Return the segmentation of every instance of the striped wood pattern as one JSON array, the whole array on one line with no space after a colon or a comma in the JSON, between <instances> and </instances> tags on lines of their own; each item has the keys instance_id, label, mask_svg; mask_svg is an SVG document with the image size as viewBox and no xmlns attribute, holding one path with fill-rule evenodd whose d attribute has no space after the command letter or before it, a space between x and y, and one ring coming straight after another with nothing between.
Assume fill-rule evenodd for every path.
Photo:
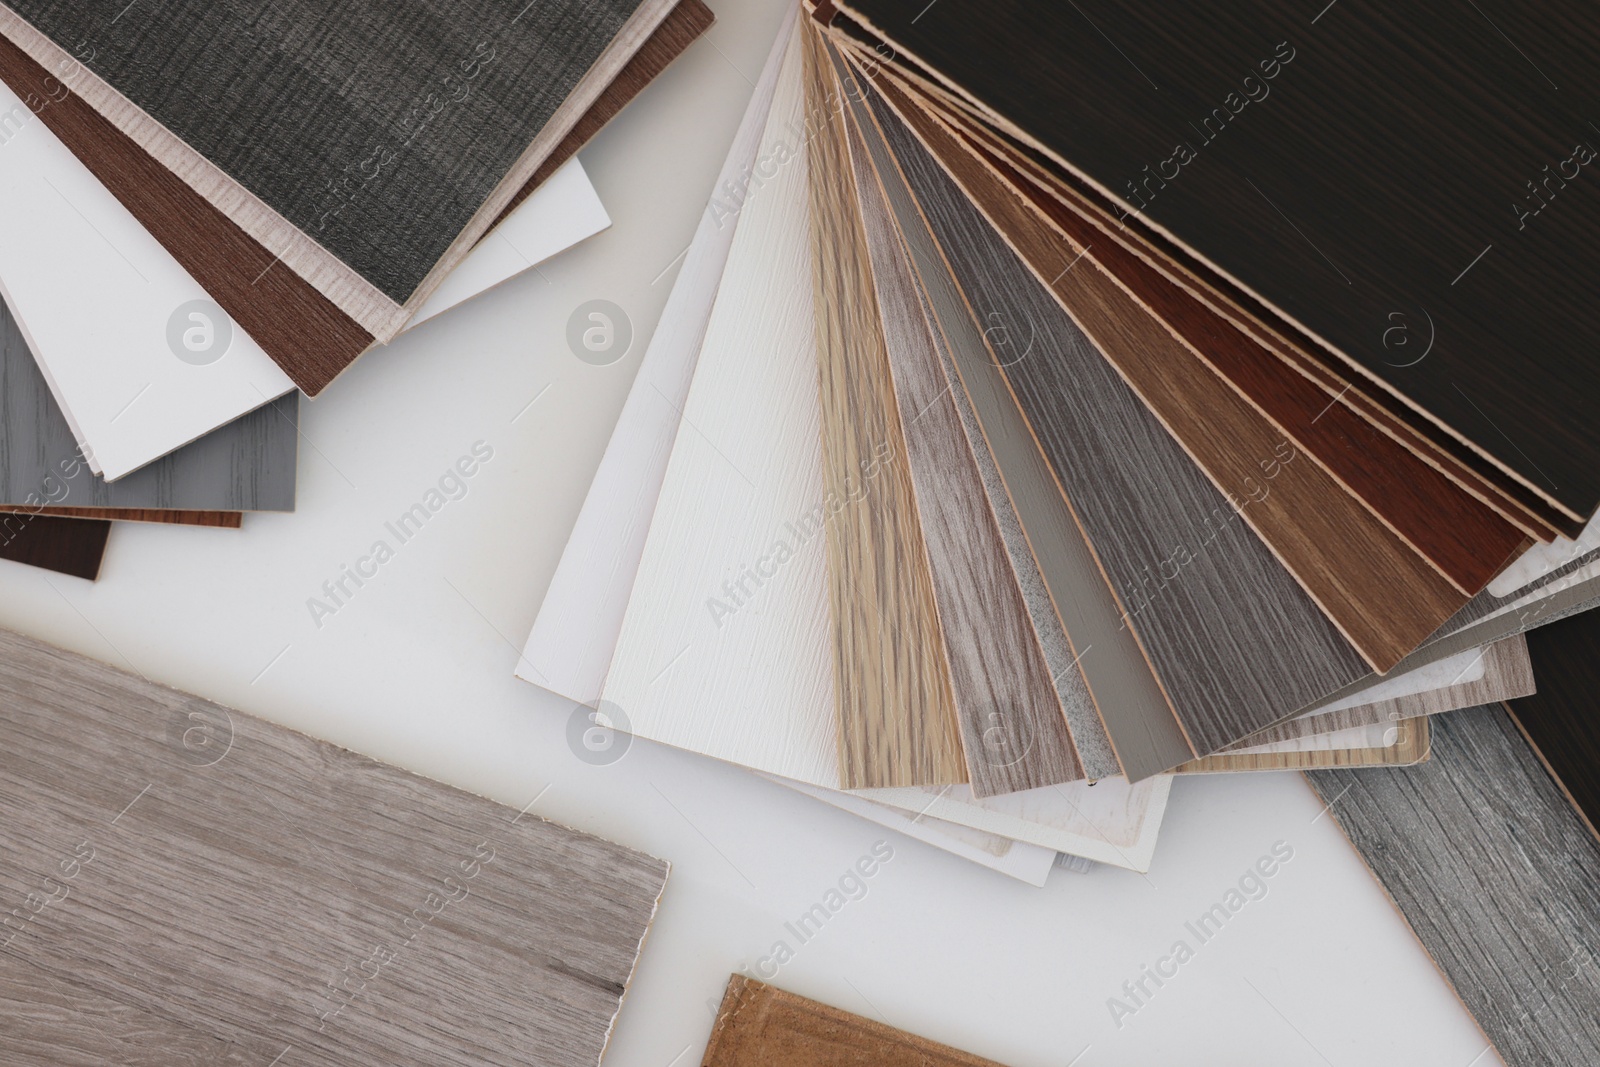
<instances>
[{"instance_id":1,"label":"striped wood pattern","mask_svg":"<svg viewBox=\"0 0 1600 1067\"><path fill-rule=\"evenodd\" d=\"M879 1067L998 1067L991 1062L871 1020L786 992L736 973L730 977L701 1067L842 1067L849 1063Z\"/></svg>"},{"instance_id":2,"label":"striped wood pattern","mask_svg":"<svg viewBox=\"0 0 1600 1067\"><path fill-rule=\"evenodd\" d=\"M857 500L869 486L875 503L849 508L827 525L828 575L834 627L841 779L847 790L943 783L965 773L958 714L908 468L907 448L895 404L891 372L854 196L842 123L835 111L839 90L818 31L807 22L802 33L806 63L808 161L824 488L827 499Z\"/></svg>"},{"instance_id":3,"label":"striped wood pattern","mask_svg":"<svg viewBox=\"0 0 1600 1067\"><path fill-rule=\"evenodd\" d=\"M1503 707L1484 707L1433 718L1433 759L1421 767L1326 772L1306 776L1508 1067L1586 1067L1600 1061L1600 1025L1593 1008L1600 1000L1600 970L1593 957L1600 942L1600 846Z\"/></svg>"},{"instance_id":4,"label":"striped wood pattern","mask_svg":"<svg viewBox=\"0 0 1600 1067\"><path fill-rule=\"evenodd\" d=\"M873 111L853 105L859 126L934 315L958 404L970 405L985 447L974 444L975 453L989 453L1003 484L990 492L991 501L1012 506L1024 543L1014 560L1029 552L1049 602L1034 619L1048 653L1057 642L1062 646L1050 668L1057 679L1067 679L1074 664L1087 686L1097 714L1092 721L1074 717L1075 702L1064 699L1075 744L1091 777L1115 774L1120 767L1136 781L1190 759L1194 755L1131 631L1121 624L1120 611L1064 497L985 344L983 330L989 326L966 301L887 144ZM899 121L885 112L884 122Z\"/></svg>"},{"instance_id":5,"label":"striped wood pattern","mask_svg":"<svg viewBox=\"0 0 1600 1067\"><path fill-rule=\"evenodd\" d=\"M1007 329L1020 350L992 348L990 358L1020 385L1019 370L1057 370L1067 376L1067 388L1043 383L1032 394L1017 390L1037 436L1123 609L1198 756L1215 751L1370 673L1363 661L1170 435L1083 334L905 124L886 120L881 124L969 302ZM1152 592L1143 591L1177 547L1193 546L1184 565ZM893 87L880 79L881 98L896 103ZM1294 635L1294 655L1285 655L1284 635Z\"/></svg>"},{"instance_id":6,"label":"striped wood pattern","mask_svg":"<svg viewBox=\"0 0 1600 1067\"><path fill-rule=\"evenodd\" d=\"M1012 185L923 110L912 105L918 130L957 181L1129 384L1376 671L1386 671L1419 645L1469 599L1313 462L1294 462L1299 453L1290 441L1098 266L1079 244L1018 197ZM1060 369L1036 358L1007 371L1036 408L1049 393L1064 388Z\"/></svg>"},{"instance_id":7,"label":"striped wood pattern","mask_svg":"<svg viewBox=\"0 0 1600 1067\"><path fill-rule=\"evenodd\" d=\"M934 592L973 793L982 797L1084 778L1052 676L1005 548L911 274L859 134L841 117L848 133L851 175L866 243L911 480Z\"/></svg>"},{"instance_id":8,"label":"striped wood pattern","mask_svg":"<svg viewBox=\"0 0 1600 1067\"><path fill-rule=\"evenodd\" d=\"M535 1048L542 1063L592 1067L600 1057L664 886L665 863L26 638L0 632L0 791L8 817L0 829L0 899L8 900L2 953L36 980L237 1045L259 1064L387 1063L402 1067L522 1064ZM82 1023L40 1012L41 1031L23 1032L9 1015L0 1043L47 1040Z\"/></svg>"},{"instance_id":9,"label":"striped wood pattern","mask_svg":"<svg viewBox=\"0 0 1600 1067\"><path fill-rule=\"evenodd\" d=\"M34 514L67 518L107 520L236 529L242 527L242 512L208 512L175 510L74 507L41 507L36 509L0 510L0 514Z\"/></svg>"},{"instance_id":10,"label":"striped wood pattern","mask_svg":"<svg viewBox=\"0 0 1600 1067\"><path fill-rule=\"evenodd\" d=\"M1392 725L1369 725L1344 728L1326 733L1268 743L1243 750L1214 753L1177 768L1177 773L1236 773L1261 771L1316 770L1357 767L1408 767L1426 760L1429 756L1430 718L1420 717L1400 721Z\"/></svg>"}]
</instances>

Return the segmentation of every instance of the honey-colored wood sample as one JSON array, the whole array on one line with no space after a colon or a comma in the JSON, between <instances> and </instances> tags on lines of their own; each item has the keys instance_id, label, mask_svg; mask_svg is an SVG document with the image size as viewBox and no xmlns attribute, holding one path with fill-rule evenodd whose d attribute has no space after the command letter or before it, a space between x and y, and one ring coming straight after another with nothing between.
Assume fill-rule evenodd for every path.
<instances>
[{"instance_id":1,"label":"honey-colored wood sample","mask_svg":"<svg viewBox=\"0 0 1600 1067\"><path fill-rule=\"evenodd\" d=\"M730 978L701 1067L907 1067L999 1067L989 1061L824 1004L789 993L737 973Z\"/></svg>"},{"instance_id":2,"label":"honey-colored wood sample","mask_svg":"<svg viewBox=\"0 0 1600 1067\"><path fill-rule=\"evenodd\" d=\"M0 899L0 997L19 998L12 976L46 990L0 1024L0 1062L26 1067L56 1064L54 1046L88 1048L84 1015L62 1013L54 991L127 1033L142 1012L165 1030L143 1040L174 1041L171 1063L187 1063L173 1030L225 1043L218 1056L238 1050L254 1065L449 1067L526 1064L531 1056L561 1067L592 1067L600 1058L664 885L666 863L142 679L14 633L0 634Z\"/></svg>"},{"instance_id":3,"label":"honey-colored wood sample","mask_svg":"<svg viewBox=\"0 0 1600 1067\"><path fill-rule=\"evenodd\" d=\"M801 32L806 66L809 186L824 489L829 499L854 502L871 487L875 502L842 510L826 527L838 707L841 780L846 789L942 784L967 778L950 675L908 468L907 446L896 408L891 375L863 234L856 214L843 127L834 112L838 89L818 31L807 22Z\"/></svg>"}]
</instances>

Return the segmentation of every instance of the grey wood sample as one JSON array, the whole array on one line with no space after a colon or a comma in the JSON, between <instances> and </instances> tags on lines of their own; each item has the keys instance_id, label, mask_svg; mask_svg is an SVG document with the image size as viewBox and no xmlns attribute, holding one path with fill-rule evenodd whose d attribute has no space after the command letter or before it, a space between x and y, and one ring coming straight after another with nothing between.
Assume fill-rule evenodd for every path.
<instances>
[{"instance_id":1,"label":"grey wood sample","mask_svg":"<svg viewBox=\"0 0 1600 1067\"><path fill-rule=\"evenodd\" d=\"M1067 646L1067 663L1051 665L1057 676L1071 665L1081 672L1098 714L1098 723L1073 718L1069 701L1069 725L1088 774L1100 778L1114 761L1135 781L1187 761L1194 756L1131 632L1120 623L1120 613L1071 512L984 343L983 330L993 325L980 322L966 303L871 112L860 102L858 93L846 95L934 315L942 351L951 362L951 381L960 385L958 403L969 404L1003 484L1006 505L1014 509L1050 606L1057 638L1051 638L1051 619L1035 619L1048 652L1056 639ZM1096 726L1108 736L1097 751Z\"/></svg>"},{"instance_id":2,"label":"grey wood sample","mask_svg":"<svg viewBox=\"0 0 1600 1067\"><path fill-rule=\"evenodd\" d=\"M207 511L290 511L294 510L298 443L298 393L290 393L111 484L94 474L83 460L80 447L8 308L0 300L0 505L129 508Z\"/></svg>"},{"instance_id":3,"label":"grey wood sample","mask_svg":"<svg viewBox=\"0 0 1600 1067\"><path fill-rule=\"evenodd\" d=\"M1306 776L1509 1067L1590 1067L1600 1061L1600 959L1600 845L1503 708L1492 705L1433 718L1433 760L1414 768L1319 772Z\"/></svg>"},{"instance_id":4,"label":"grey wood sample","mask_svg":"<svg viewBox=\"0 0 1600 1067\"><path fill-rule=\"evenodd\" d=\"M186 0L146 6L127 18L121 0L14 0L11 9L195 152L397 304L405 305L519 164L537 137L623 28L642 0L570 0L533 4L517 0L362 0L332 5L314 0L286 0L266 6L238 1Z\"/></svg>"},{"instance_id":5,"label":"grey wood sample","mask_svg":"<svg viewBox=\"0 0 1600 1067\"><path fill-rule=\"evenodd\" d=\"M667 866L661 862L9 632L0 633L0 945L9 974L61 991L103 1013L141 1012L197 1036L228 1042L262 1067L378 1063L405 1066L545 1063L591 1067L600 1055L663 887ZM53 1063L24 1057L39 1042L70 1041L79 1022L40 1001L25 1014L36 1030L0 1025L0 1062Z\"/></svg>"},{"instance_id":6,"label":"grey wood sample","mask_svg":"<svg viewBox=\"0 0 1600 1067\"><path fill-rule=\"evenodd\" d=\"M1370 673L1365 662L1240 516L1239 507L1220 493L913 134L873 92L880 123L972 307L1033 346L1013 356L993 354L1002 367L1125 612L1124 620L1141 642L1197 755L1209 754ZM1292 452L1275 460L1294 463Z\"/></svg>"}]
</instances>

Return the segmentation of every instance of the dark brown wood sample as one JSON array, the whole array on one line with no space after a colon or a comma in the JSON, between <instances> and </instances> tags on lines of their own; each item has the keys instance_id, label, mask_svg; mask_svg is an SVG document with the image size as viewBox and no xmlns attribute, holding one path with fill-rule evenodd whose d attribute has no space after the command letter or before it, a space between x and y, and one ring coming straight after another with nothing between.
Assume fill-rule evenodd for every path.
<instances>
[{"instance_id":1,"label":"dark brown wood sample","mask_svg":"<svg viewBox=\"0 0 1600 1067\"><path fill-rule=\"evenodd\" d=\"M0 890L0 990L12 975L60 992L124 1027L128 1013L143 1013L165 1028L225 1042L255 1065L384 1063L404 1067L539 1063L592 1067L601 1055L664 884L665 863L14 634L0 632ZM65 1015L45 995L0 1027L0 1061L46 1065L26 1050L78 1041L82 1017Z\"/></svg>"},{"instance_id":2,"label":"dark brown wood sample","mask_svg":"<svg viewBox=\"0 0 1600 1067\"><path fill-rule=\"evenodd\" d=\"M1100 264L1111 276L1281 431L1464 594L1477 594L1527 542L1527 533L1399 442L1386 435L1342 403L1334 403L1312 380L1286 369L1276 338L1263 330L1251 334L1218 315L1149 264L1157 253L1135 228L1121 226L1065 187L1034 182L1032 201L1090 259ZM1001 145L987 141L983 147L971 145L990 165L1020 188L1026 188L1032 178L990 152ZM969 121L960 128L970 139L982 129Z\"/></svg>"},{"instance_id":3,"label":"dark brown wood sample","mask_svg":"<svg viewBox=\"0 0 1600 1067\"><path fill-rule=\"evenodd\" d=\"M736 973L730 978L701 1067L911 1067L998 1067L989 1061L815 1001L792 994Z\"/></svg>"},{"instance_id":4,"label":"dark brown wood sample","mask_svg":"<svg viewBox=\"0 0 1600 1067\"><path fill-rule=\"evenodd\" d=\"M1366 664L1147 408L912 133L875 91L870 97L880 125L977 319L988 324L989 359L1010 374L1021 367L1067 367L1069 387L1047 389L1030 415L1041 445L1124 613L1124 622L1139 640L1197 755L1209 754L1366 675Z\"/></svg>"},{"instance_id":5,"label":"dark brown wood sample","mask_svg":"<svg viewBox=\"0 0 1600 1067\"><path fill-rule=\"evenodd\" d=\"M308 396L316 396L356 359L374 345L374 337L295 272L280 267L271 253L9 40L0 35L0 77L112 193ZM710 14L699 0L682 0L591 109L552 153L551 160L565 161L709 26ZM554 169L543 166L506 211L521 203Z\"/></svg>"},{"instance_id":6,"label":"dark brown wood sample","mask_svg":"<svg viewBox=\"0 0 1600 1067\"><path fill-rule=\"evenodd\" d=\"M71 518L25 514L0 514L0 559L21 563L92 581L98 577L112 523L104 520Z\"/></svg>"},{"instance_id":7,"label":"dark brown wood sample","mask_svg":"<svg viewBox=\"0 0 1600 1067\"><path fill-rule=\"evenodd\" d=\"M1600 690L1600 616L1591 610L1540 628L1527 635L1538 691L1507 704L1516 721L1593 832L1600 824L1600 713L1596 713Z\"/></svg>"},{"instance_id":8,"label":"dark brown wood sample","mask_svg":"<svg viewBox=\"0 0 1600 1067\"><path fill-rule=\"evenodd\" d=\"M1600 1061L1600 1022L1593 1007L1600 1002L1600 846L1502 707L1494 706L1448 713L1432 719L1433 759L1415 768L1317 772L1306 776L1508 1067L1586 1067Z\"/></svg>"},{"instance_id":9,"label":"dark brown wood sample","mask_svg":"<svg viewBox=\"0 0 1600 1067\"><path fill-rule=\"evenodd\" d=\"M1068 8L1016 0L986 7L983 15L900 0L859 0L844 6L1009 123L1021 135L1113 196L1135 221L1165 231L1327 346L1324 357L1394 405L1428 413L1523 483L1580 519L1600 500L1600 449L1587 431L1597 386L1577 356L1600 322L1586 283L1600 265L1600 200L1591 195L1595 85L1586 59L1600 42L1600 23L1580 0L1543 0L1518 7L1512 27L1443 0L1396 6L1343 5L1319 15L1260 0L1173 9L1169 3L1096 1ZM1425 360L1383 346L1396 314L1434 348Z\"/></svg>"},{"instance_id":10,"label":"dark brown wood sample","mask_svg":"<svg viewBox=\"0 0 1600 1067\"><path fill-rule=\"evenodd\" d=\"M0 510L0 514L49 516L92 520L96 519L237 529L242 526L242 512L214 512L126 508L64 507L45 506L34 509Z\"/></svg>"},{"instance_id":11,"label":"dark brown wood sample","mask_svg":"<svg viewBox=\"0 0 1600 1067\"><path fill-rule=\"evenodd\" d=\"M821 426L822 484L830 499L861 502L825 525L830 616L832 622L841 783L845 789L947 784L969 780L950 669L943 642L926 548L917 515L904 430L896 406L890 366L852 184L842 126L831 111L837 91L819 32L802 26L808 122L807 167Z\"/></svg>"},{"instance_id":12,"label":"dark brown wood sample","mask_svg":"<svg viewBox=\"0 0 1600 1067\"><path fill-rule=\"evenodd\" d=\"M955 179L1110 362L1352 644L1378 672L1386 671L1418 646L1468 599L1313 462L1301 460L1294 444L1128 294L1079 245L1051 225L945 127L885 80L883 93L903 103L902 113ZM1070 375L1045 353L1006 368L1030 414L1051 404L1055 393L1072 388Z\"/></svg>"}]
</instances>

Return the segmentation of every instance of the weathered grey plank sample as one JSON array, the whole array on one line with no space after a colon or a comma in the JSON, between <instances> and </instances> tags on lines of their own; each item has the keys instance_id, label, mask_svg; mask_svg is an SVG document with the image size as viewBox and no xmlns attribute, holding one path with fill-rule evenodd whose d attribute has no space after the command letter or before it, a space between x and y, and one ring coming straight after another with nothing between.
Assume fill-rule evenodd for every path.
<instances>
[{"instance_id":1,"label":"weathered grey plank sample","mask_svg":"<svg viewBox=\"0 0 1600 1067\"><path fill-rule=\"evenodd\" d=\"M1433 760L1414 768L1319 772L1306 776L1509 1067L1590 1067L1600 1061L1600 965L1600 846L1503 707L1489 705L1433 718Z\"/></svg>"},{"instance_id":2,"label":"weathered grey plank sample","mask_svg":"<svg viewBox=\"0 0 1600 1067\"><path fill-rule=\"evenodd\" d=\"M295 502L298 431L298 393L291 393L110 484L90 471L75 437L7 306L0 300L0 505L81 507L211 511L293 511Z\"/></svg>"},{"instance_id":3,"label":"weathered grey plank sample","mask_svg":"<svg viewBox=\"0 0 1600 1067\"><path fill-rule=\"evenodd\" d=\"M309 1064L465 1065L543 1063L592 1067L601 1053L665 881L664 863L8 632L0 635L0 902L0 953L76 995L99 999L247 1049L256 1063ZM7 1023L0 1030L0 1049L38 1038ZM41 1008L28 1015L45 1028L74 1025Z\"/></svg>"}]
</instances>

